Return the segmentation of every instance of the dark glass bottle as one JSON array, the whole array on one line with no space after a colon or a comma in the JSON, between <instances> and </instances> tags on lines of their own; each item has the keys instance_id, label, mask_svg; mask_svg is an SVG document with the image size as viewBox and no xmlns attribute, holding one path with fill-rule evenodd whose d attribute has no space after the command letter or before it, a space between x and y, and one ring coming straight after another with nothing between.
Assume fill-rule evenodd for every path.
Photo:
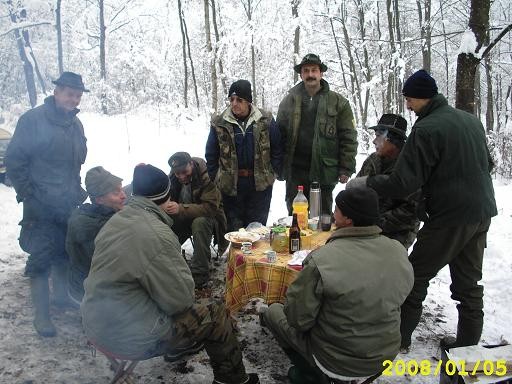
<instances>
[{"instance_id":1,"label":"dark glass bottle","mask_svg":"<svg viewBox=\"0 0 512 384\"><path fill-rule=\"evenodd\" d=\"M295 252L300 250L300 245L301 241L300 234L300 229L298 225L297 214L295 213L294 212L293 217L292 224L289 230L289 253L291 254Z\"/></svg>"}]
</instances>

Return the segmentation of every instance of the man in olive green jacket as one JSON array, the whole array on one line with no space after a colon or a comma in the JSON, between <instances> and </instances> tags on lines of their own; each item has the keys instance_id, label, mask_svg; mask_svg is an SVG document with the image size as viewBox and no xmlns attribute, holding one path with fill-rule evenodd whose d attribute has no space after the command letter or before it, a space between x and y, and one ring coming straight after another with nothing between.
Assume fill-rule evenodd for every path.
<instances>
[{"instance_id":1,"label":"man in olive green jacket","mask_svg":"<svg viewBox=\"0 0 512 384\"><path fill-rule=\"evenodd\" d=\"M303 58L302 62L293 68L300 76L303 81L290 89L288 95L280 102L277 118L285 153L282 177L286 182L286 202L290 215L292 210L292 202L297 193L297 185L304 185L304 195L309 199L309 190L311 182L316 181L320 183L322 195L322 210L329 214L332 209L332 192L337 182L346 183L351 175L355 172L355 157L357 153L357 133L354 126L354 117L348 100L336 92L330 90L328 82L322 78L327 67L316 54L308 54Z\"/></svg>"},{"instance_id":2,"label":"man in olive green jacket","mask_svg":"<svg viewBox=\"0 0 512 384\"><path fill-rule=\"evenodd\" d=\"M256 374L246 374L239 345L232 331L232 325L222 304L194 305L194 283L189 269L181 254L178 239L171 229L172 220L165 210L170 200L170 180L164 172L150 165L141 164L135 167L132 186L134 195L125 208L113 216L105 225L96 238L95 250L89 275L84 284L85 295L81 305L83 324L87 337L100 348L128 359L142 359L169 353L175 354L190 346L204 345L209 356L214 373L214 383L251 384L260 382Z\"/></svg>"},{"instance_id":3,"label":"man in olive green jacket","mask_svg":"<svg viewBox=\"0 0 512 384\"><path fill-rule=\"evenodd\" d=\"M491 219L497 212L490 172L493 164L486 143L485 131L481 123L474 115L450 107L443 95L438 94L435 80L423 69L410 76L405 83L402 91L406 99L407 108L415 112L418 118L391 174L355 179L350 185L366 184L376 190L381 196L403 197L421 187L424 196L422 221L426 222L418 234L416 243L410 256L415 275L414 288L402 307L401 333L403 347L408 348L411 343L411 336L421 317L423 301L426 297L429 282L445 266L449 264L452 282L450 287L453 299L461 303L457 305L459 315L456 340L449 342L450 346L464 346L478 344L483 326L483 286L478 284L482 277L483 255Z\"/></svg>"},{"instance_id":4,"label":"man in olive green jacket","mask_svg":"<svg viewBox=\"0 0 512 384\"><path fill-rule=\"evenodd\" d=\"M379 215L377 194L369 187L339 192L336 198L335 220L337 228L325 245L310 253L303 263L303 269L288 289L285 305L274 303L263 313L262 318L290 358L294 366L290 369L288 375L293 383L323 383L326 377L339 380L351 380L371 376L382 371L384 360L393 360L399 351L400 343L400 307L413 286L413 272L405 250L401 244L380 234L381 230L376 225Z\"/></svg>"},{"instance_id":5,"label":"man in olive green jacket","mask_svg":"<svg viewBox=\"0 0 512 384\"><path fill-rule=\"evenodd\" d=\"M221 256L229 244L224 237L227 225L222 203L221 194L217 187L210 178L208 174L205 160L196 157L192 158L188 152L177 152L170 157L168 162L171 167L171 172L169 176L171 181L171 201L166 211L170 214L174 221L172 229L182 244L192 236L194 249L190 267L194 280L196 288L200 288L206 285L209 280L209 263L211 255L210 245L214 236L218 246L218 251Z\"/></svg>"}]
</instances>

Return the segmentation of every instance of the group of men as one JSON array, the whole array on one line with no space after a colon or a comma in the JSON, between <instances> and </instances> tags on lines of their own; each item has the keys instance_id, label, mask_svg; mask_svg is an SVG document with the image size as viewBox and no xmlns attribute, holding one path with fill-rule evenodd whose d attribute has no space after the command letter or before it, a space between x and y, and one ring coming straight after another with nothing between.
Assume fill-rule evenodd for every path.
<instances>
[{"instance_id":1,"label":"group of men","mask_svg":"<svg viewBox=\"0 0 512 384\"><path fill-rule=\"evenodd\" d=\"M50 317L49 275L53 284L53 303L62 306L80 304L84 328L89 339L103 349L128 358L145 358L165 354L176 356L206 348L214 374L214 383L259 383L257 374L246 374L240 349L223 303L195 304L194 288L204 287L209 279L210 244L213 238L221 254L227 247L223 234L257 221L266 225L275 178L286 180L286 202L289 212L299 184L308 198L311 181L320 183L323 212L330 212L333 204L332 191L338 182L347 183L355 170L357 142L352 110L346 98L331 90L323 75L327 67L316 54L307 54L295 68L302 79L280 103L276 121L271 114L252 104L251 84L245 80L234 81L228 92L230 106L212 120L204 160L179 151L169 158L170 174L148 164L140 164L134 169L129 200L119 178L101 167L90 168L85 177L86 192L81 188L80 171L88 149L77 107L85 88L81 76L66 71L55 82L55 92L42 105L21 116L6 156L7 172L24 207L19 244L29 255L25 272L30 278L35 330L44 337L57 334ZM405 82L403 90L408 108L419 116L407 138L407 121L397 114L384 114L374 128L376 152L367 158L358 174L336 198L334 214L336 229L325 246L309 254L295 282L288 288L286 304L273 303L260 317L293 362L288 374L292 383L341 382L369 377L380 372L383 359L393 359L401 348L409 348L411 336L418 323L430 279L445 265L450 265L452 297L459 302L459 321L456 340L443 340L445 347L477 344L483 327L482 258L491 217L497 214L490 172L492 166L482 125L473 115L449 107L431 75L420 69ZM189 265L181 255L181 245L191 237L195 251ZM417 239L409 259L406 251ZM82 204L89 194L90 203Z\"/></svg>"}]
</instances>

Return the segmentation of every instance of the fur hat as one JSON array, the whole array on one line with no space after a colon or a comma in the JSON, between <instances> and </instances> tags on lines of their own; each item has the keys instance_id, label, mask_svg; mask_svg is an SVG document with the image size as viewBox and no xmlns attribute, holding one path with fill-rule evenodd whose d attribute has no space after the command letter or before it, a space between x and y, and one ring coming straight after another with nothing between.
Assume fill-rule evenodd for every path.
<instances>
[{"instance_id":1,"label":"fur hat","mask_svg":"<svg viewBox=\"0 0 512 384\"><path fill-rule=\"evenodd\" d=\"M92 168L86 173L85 182L86 189L91 198L99 197L107 194L116 190L120 186L122 179L112 174L100 166Z\"/></svg>"},{"instance_id":2,"label":"fur hat","mask_svg":"<svg viewBox=\"0 0 512 384\"><path fill-rule=\"evenodd\" d=\"M328 67L321 61L318 55L309 53L310 54L305 55L300 63L294 66L294 68L295 72L299 73L300 75L302 66L308 64L314 64L319 65L320 69L322 73L327 71Z\"/></svg>"},{"instance_id":3,"label":"fur hat","mask_svg":"<svg viewBox=\"0 0 512 384\"><path fill-rule=\"evenodd\" d=\"M170 179L163 171L149 164L139 164L134 169L133 180L132 184L133 190L133 195L143 196L153 201L156 205L160 205L168 200L170 195Z\"/></svg>"},{"instance_id":4,"label":"fur hat","mask_svg":"<svg viewBox=\"0 0 512 384\"><path fill-rule=\"evenodd\" d=\"M343 214L345 216L352 219L354 226L366 226L375 225L379 219L379 208L378 195L373 189L366 187L357 187L343 190L336 196L335 201L337 206Z\"/></svg>"},{"instance_id":5,"label":"fur hat","mask_svg":"<svg viewBox=\"0 0 512 384\"><path fill-rule=\"evenodd\" d=\"M249 102L250 103L252 103L252 93L251 84L249 81L245 80L241 79L243 80L238 80L231 84L230 89L229 87L228 98L229 98L233 95L235 95Z\"/></svg>"},{"instance_id":6,"label":"fur hat","mask_svg":"<svg viewBox=\"0 0 512 384\"><path fill-rule=\"evenodd\" d=\"M85 86L82 80L82 76L78 74L71 72L63 72L58 79L52 81L55 85L68 87L80 90L84 92L89 92L89 90L85 88Z\"/></svg>"},{"instance_id":7,"label":"fur hat","mask_svg":"<svg viewBox=\"0 0 512 384\"><path fill-rule=\"evenodd\" d=\"M421 69L411 75L405 82L402 90L402 94L407 97L410 97L420 99L430 99L438 93L438 88L435 79L430 76L425 70Z\"/></svg>"}]
</instances>

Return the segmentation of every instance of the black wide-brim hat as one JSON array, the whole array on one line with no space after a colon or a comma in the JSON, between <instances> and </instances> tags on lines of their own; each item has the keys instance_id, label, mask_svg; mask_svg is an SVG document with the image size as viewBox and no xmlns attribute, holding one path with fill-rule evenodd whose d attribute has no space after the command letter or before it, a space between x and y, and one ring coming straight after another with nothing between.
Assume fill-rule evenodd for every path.
<instances>
[{"instance_id":1,"label":"black wide-brim hat","mask_svg":"<svg viewBox=\"0 0 512 384\"><path fill-rule=\"evenodd\" d=\"M327 71L328 67L321 61L318 55L310 53L303 57L302 62L294 66L294 68L295 72L299 73L300 75L302 66L308 64L312 64L319 65L320 69L322 73Z\"/></svg>"},{"instance_id":2,"label":"black wide-brim hat","mask_svg":"<svg viewBox=\"0 0 512 384\"><path fill-rule=\"evenodd\" d=\"M81 75L71 72L63 72L60 77L52 82L53 84L80 90L84 92L91 92L85 88Z\"/></svg>"},{"instance_id":3,"label":"black wide-brim hat","mask_svg":"<svg viewBox=\"0 0 512 384\"><path fill-rule=\"evenodd\" d=\"M376 130L386 130L390 132L394 133L404 140L407 138L406 132L407 128L407 122L402 116L394 114L383 114L379 120L376 126L369 127L369 129Z\"/></svg>"}]
</instances>

